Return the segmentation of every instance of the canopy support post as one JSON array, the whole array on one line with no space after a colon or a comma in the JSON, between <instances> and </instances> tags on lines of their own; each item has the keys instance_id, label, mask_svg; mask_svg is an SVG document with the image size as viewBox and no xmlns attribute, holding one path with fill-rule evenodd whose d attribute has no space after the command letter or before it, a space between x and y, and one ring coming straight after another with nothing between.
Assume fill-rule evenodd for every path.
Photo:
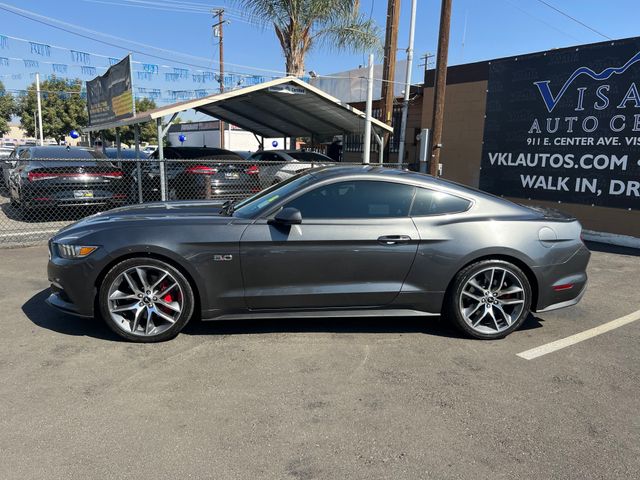
<instances>
[{"instance_id":1,"label":"canopy support post","mask_svg":"<svg viewBox=\"0 0 640 480\"><path fill-rule=\"evenodd\" d=\"M134 138L136 158L136 176L137 180L138 200L139 203L143 203L142 175L140 157L139 124L135 123L134 126Z\"/></svg>"},{"instance_id":2,"label":"canopy support post","mask_svg":"<svg viewBox=\"0 0 640 480\"><path fill-rule=\"evenodd\" d=\"M384 158L383 159L384 153L384 137L375 132L374 131L374 135L378 144L379 149L378 162L378 163L383 164Z\"/></svg>"},{"instance_id":3,"label":"canopy support post","mask_svg":"<svg viewBox=\"0 0 640 480\"><path fill-rule=\"evenodd\" d=\"M121 142L120 131L120 127L116 127L115 131L116 151L116 157L118 161L118 165L121 169L122 166L121 157Z\"/></svg>"},{"instance_id":4,"label":"canopy support post","mask_svg":"<svg viewBox=\"0 0 640 480\"><path fill-rule=\"evenodd\" d=\"M373 66L374 58L373 54L369 54L368 65L367 88L366 108L365 123L363 153L363 163L366 164L370 163L371 135L372 106L373 96Z\"/></svg>"},{"instance_id":5,"label":"canopy support post","mask_svg":"<svg viewBox=\"0 0 640 480\"><path fill-rule=\"evenodd\" d=\"M158 156L160 175L161 201L167 201L166 182L166 174L164 157L163 144L164 135L165 131L162 124L162 117L156 119L157 129L158 151Z\"/></svg>"}]
</instances>

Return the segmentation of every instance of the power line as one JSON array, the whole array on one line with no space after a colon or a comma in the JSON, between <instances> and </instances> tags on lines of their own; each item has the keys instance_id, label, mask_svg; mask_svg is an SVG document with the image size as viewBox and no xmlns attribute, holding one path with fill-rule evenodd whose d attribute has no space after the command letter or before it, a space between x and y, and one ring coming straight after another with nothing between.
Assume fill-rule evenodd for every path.
<instances>
[{"instance_id":1,"label":"power line","mask_svg":"<svg viewBox=\"0 0 640 480\"><path fill-rule=\"evenodd\" d=\"M511 0L503 0L507 3L524 14L545 25L560 33L572 38L579 42L584 41L577 37L563 30L558 28L550 23L545 21L534 15L530 13L526 10L522 8Z\"/></svg>"},{"instance_id":2,"label":"power line","mask_svg":"<svg viewBox=\"0 0 640 480\"><path fill-rule=\"evenodd\" d=\"M87 32L93 35L98 35L110 38L124 42L187 58L191 58L205 62L210 62L209 58L195 56L154 46L104 33L96 31L48 17L43 16L31 11L15 7L4 3L0 3L0 9L14 14L32 21L63 31L67 33L130 52L148 56L150 57L193 67L207 69L208 67L198 64L186 62L157 55L134 49L90 36L70 29L73 28ZM228 65L241 68L284 75L286 72L231 63L227 62ZM65 27L56 24L66 25Z\"/></svg>"},{"instance_id":3,"label":"power line","mask_svg":"<svg viewBox=\"0 0 640 480\"><path fill-rule=\"evenodd\" d=\"M138 8L177 13L187 13L205 15L210 15L212 9L208 7L199 8L188 5L184 5L185 2L168 2L128 0L120 0L120 4L109 0L83 0L81 1L97 4L102 4L112 6L119 6L131 8ZM245 17L244 13L238 10L229 9L225 6L225 11L229 10L226 15L236 21L254 26L261 26L261 24Z\"/></svg>"},{"instance_id":4,"label":"power line","mask_svg":"<svg viewBox=\"0 0 640 480\"><path fill-rule=\"evenodd\" d=\"M612 38L599 31L565 12L561 10L544 0L536 0L540 3L571 20L580 25L590 30L600 36L604 38L609 40L613 40Z\"/></svg>"}]
</instances>

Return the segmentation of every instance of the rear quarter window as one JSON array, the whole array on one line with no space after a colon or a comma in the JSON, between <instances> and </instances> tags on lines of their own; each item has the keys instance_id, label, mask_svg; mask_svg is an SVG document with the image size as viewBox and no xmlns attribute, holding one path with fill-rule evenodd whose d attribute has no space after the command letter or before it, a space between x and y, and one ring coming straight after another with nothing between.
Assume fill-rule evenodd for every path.
<instances>
[{"instance_id":1,"label":"rear quarter window","mask_svg":"<svg viewBox=\"0 0 640 480\"><path fill-rule=\"evenodd\" d=\"M470 207L471 203L469 200L453 195L439 191L422 188L417 188L413 204L411 210L411 216L425 216L449 214L464 212Z\"/></svg>"}]
</instances>

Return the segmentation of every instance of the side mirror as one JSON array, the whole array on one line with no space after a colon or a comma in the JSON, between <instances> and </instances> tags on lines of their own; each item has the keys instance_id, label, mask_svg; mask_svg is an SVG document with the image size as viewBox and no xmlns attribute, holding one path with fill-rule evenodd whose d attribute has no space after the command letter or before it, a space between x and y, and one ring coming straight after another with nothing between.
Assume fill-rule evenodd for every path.
<instances>
[{"instance_id":1,"label":"side mirror","mask_svg":"<svg viewBox=\"0 0 640 480\"><path fill-rule=\"evenodd\" d=\"M269 224L276 225L284 226L288 226L302 223L302 218L301 213L298 209L289 207L283 209L279 211L273 219L269 220Z\"/></svg>"}]
</instances>

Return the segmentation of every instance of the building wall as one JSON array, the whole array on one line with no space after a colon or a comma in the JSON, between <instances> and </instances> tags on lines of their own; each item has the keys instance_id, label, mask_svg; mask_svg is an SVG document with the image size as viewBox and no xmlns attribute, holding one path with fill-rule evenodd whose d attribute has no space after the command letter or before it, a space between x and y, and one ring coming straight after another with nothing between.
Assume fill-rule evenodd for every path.
<instances>
[{"instance_id":1,"label":"building wall","mask_svg":"<svg viewBox=\"0 0 640 480\"><path fill-rule=\"evenodd\" d=\"M448 86L446 91L443 136L440 157L443 168L443 176L448 179L476 187L478 186L481 159L486 99L487 80L473 82L453 84ZM422 128L431 128L433 112L433 104L434 92L432 86L424 89L422 115Z\"/></svg>"},{"instance_id":2,"label":"building wall","mask_svg":"<svg viewBox=\"0 0 640 480\"><path fill-rule=\"evenodd\" d=\"M477 188L479 183L487 89L487 79L478 80L478 64L470 64L469 69L471 81L465 82L464 66L454 67L454 73L448 81L446 93L441 160L443 167L443 178L469 185ZM539 205L557 209L573 215L580 221L585 229L640 237L640 210L633 210L546 201L532 199L510 198L515 202L531 205ZM432 75L427 80L424 90L422 114L422 128L430 128L433 109L433 90Z\"/></svg>"}]
</instances>

